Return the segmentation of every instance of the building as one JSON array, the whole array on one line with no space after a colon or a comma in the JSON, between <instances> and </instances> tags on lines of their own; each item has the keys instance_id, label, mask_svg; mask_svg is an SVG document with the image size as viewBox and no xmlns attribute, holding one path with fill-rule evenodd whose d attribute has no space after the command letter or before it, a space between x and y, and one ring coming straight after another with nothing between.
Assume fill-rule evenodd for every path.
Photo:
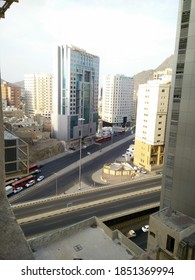
<instances>
[{"instance_id":1,"label":"building","mask_svg":"<svg viewBox=\"0 0 195 280\"><path fill-rule=\"evenodd\" d=\"M148 251L151 259L170 260L168 259L177 260L190 260L195 259L195 219L192 218L180 212L174 210L170 208L165 208L160 211L151 215L150 218L150 223L147 246Z\"/></svg>"},{"instance_id":2,"label":"building","mask_svg":"<svg viewBox=\"0 0 195 280\"><path fill-rule=\"evenodd\" d=\"M187 0L185 1L180 1L177 29L174 62L174 66L170 97L170 103L168 116L166 140L165 145L165 157L162 183L161 204L161 210L165 207L170 207L187 215L195 218L195 150L195 65L195 1Z\"/></svg>"},{"instance_id":3,"label":"building","mask_svg":"<svg viewBox=\"0 0 195 280\"><path fill-rule=\"evenodd\" d=\"M2 99L2 109L3 111L6 110L7 104L7 100L6 99Z\"/></svg>"},{"instance_id":4,"label":"building","mask_svg":"<svg viewBox=\"0 0 195 280\"><path fill-rule=\"evenodd\" d=\"M180 259L195 260L195 177L194 169L195 163L195 99L194 95L195 85L195 24L195 1L187 0L180 0L177 29L174 60L173 76L170 96L166 138L165 143L165 154L160 205L160 211L150 216L149 225L150 229L148 239L147 251L153 251L152 259Z\"/></svg>"},{"instance_id":5,"label":"building","mask_svg":"<svg viewBox=\"0 0 195 280\"><path fill-rule=\"evenodd\" d=\"M4 136L5 154L5 174L17 172L18 170L18 154L19 142L19 138L16 136L12 134L7 131L4 131Z\"/></svg>"},{"instance_id":6,"label":"building","mask_svg":"<svg viewBox=\"0 0 195 280\"><path fill-rule=\"evenodd\" d=\"M37 260L50 260L52 259L59 260L126 260L137 259L141 255L145 256L145 252L125 236L119 230L111 231L101 220L96 217L92 217L83 221L62 229L50 232L49 237L47 233L39 237L30 240L29 244L34 254L34 258Z\"/></svg>"},{"instance_id":7,"label":"building","mask_svg":"<svg viewBox=\"0 0 195 280\"><path fill-rule=\"evenodd\" d=\"M164 159L164 154L165 134L167 117L168 105L170 86L170 82L166 82L159 80L151 80L146 83L139 86L138 93L138 105L137 110L136 129L135 140L134 163L137 165L144 168L149 171L153 170L156 168L162 167Z\"/></svg>"},{"instance_id":8,"label":"building","mask_svg":"<svg viewBox=\"0 0 195 280\"><path fill-rule=\"evenodd\" d=\"M156 70L153 74L153 79L161 80L165 80L163 81L167 80L170 81L172 78L172 69L170 68L166 68L165 70L157 71Z\"/></svg>"},{"instance_id":9,"label":"building","mask_svg":"<svg viewBox=\"0 0 195 280\"><path fill-rule=\"evenodd\" d=\"M52 109L52 98L53 82L53 78L51 74L45 73L40 73L36 74L25 74L24 78L25 98L25 112L27 116L31 115L40 114L48 118L50 117Z\"/></svg>"},{"instance_id":10,"label":"building","mask_svg":"<svg viewBox=\"0 0 195 280\"><path fill-rule=\"evenodd\" d=\"M53 111L51 120L52 124L52 136L55 138L66 141L71 141L87 136L95 135L98 123L98 104L99 82L99 57L89 53L84 50L74 46L64 45L66 46L57 46L57 50L55 60L55 66L53 100Z\"/></svg>"},{"instance_id":11,"label":"building","mask_svg":"<svg viewBox=\"0 0 195 280\"><path fill-rule=\"evenodd\" d=\"M7 101L7 106L14 107L18 109L20 108L20 104L21 88L15 85L4 81L4 82L1 83L1 87L2 99Z\"/></svg>"},{"instance_id":12,"label":"building","mask_svg":"<svg viewBox=\"0 0 195 280\"><path fill-rule=\"evenodd\" d=\"M102 107L102 119L105 125L111 125L109 126L117 125L121 125L125 126L130 124L131 119L133 118L135 113L134 110L133 94L134 88L134 82L133 78L117 74L119 75L109 75L104 78L103 94Z\"/></svg>"}]
</instances>

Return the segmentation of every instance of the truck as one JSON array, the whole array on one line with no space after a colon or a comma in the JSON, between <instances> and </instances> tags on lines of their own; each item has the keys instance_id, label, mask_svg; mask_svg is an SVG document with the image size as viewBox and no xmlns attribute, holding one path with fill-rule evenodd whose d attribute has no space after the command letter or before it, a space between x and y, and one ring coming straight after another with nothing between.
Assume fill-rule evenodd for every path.
<instances>
[{"instance_id":1,"label":"truck","mask_svg":"<svg viewBox=\"0 0 195 280\"><path fill-rule=\"evenodd\" d=\"M8 196L12 194L13 193L13 189L12 186L7 186L5 187L6 193L7 197Z\"/></svg>"}]
</instances>

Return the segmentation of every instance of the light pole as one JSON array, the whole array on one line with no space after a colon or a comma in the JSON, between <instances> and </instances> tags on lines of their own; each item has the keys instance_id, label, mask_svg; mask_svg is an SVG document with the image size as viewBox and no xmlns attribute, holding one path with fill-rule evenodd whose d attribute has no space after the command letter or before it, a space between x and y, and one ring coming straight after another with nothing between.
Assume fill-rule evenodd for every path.
<instances>
[{"instance_id":1,"label":"light pole","mask_svg":"<svg viewBox=\"0 0 195 280\"><path fill-rule=\"evenodd\" d=\"M82 122L86 119L82 118L77 119L81 122L80 128L81 126L80 141L80 152L79 167L79 190L81 190L81 173L82 159L82 136L83 124Z\"/></svg>"},{"instance_id":2,"label":"light pole","mask_svg":"<svg viewBox=\"0 0 195 280\"><path fill-rule=\"evenodd\" d=\"M58 189L57 182L57 173L54 173L54 174L56 177L56 186L55 184L56 188L56 197L58 194L57 187Z\"/></svg>"}]
</instances>

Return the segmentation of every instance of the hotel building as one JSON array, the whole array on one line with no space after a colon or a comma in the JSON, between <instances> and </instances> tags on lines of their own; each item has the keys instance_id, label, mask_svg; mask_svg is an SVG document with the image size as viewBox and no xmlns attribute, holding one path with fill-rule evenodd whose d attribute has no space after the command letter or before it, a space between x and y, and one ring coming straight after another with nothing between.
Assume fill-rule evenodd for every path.
<instances>
[{"instance_id":1,"label":"hotel building","mask_svg":"<svg viewBox=\"0 0 195 280\"><path fill-rule=\"evenodd\" d=\"M94 135L96 134L98 122L98 108L99 74L99 57L89 53L84 50L74 46L64 45L66 46L58 46L55 59L54 90L53 93L53 110L51 119L52 123L52 136L55 138L66 141L72 141L82 137Z\"/></svg>"},{"instance_id":2,"label":"hotel building","mask_svg":"<svg viewBox=\"0 0 195 280\"><path fill-rule=\"evenodd\" d=\"M133 96L134 86L134 82L133 78L117 74L119 75L109 75L104 78L103 94L102 109L102 119L105 125L129 125L131 120L134 116L135 113L134 108Z\"/></svg>"}]
</instances>

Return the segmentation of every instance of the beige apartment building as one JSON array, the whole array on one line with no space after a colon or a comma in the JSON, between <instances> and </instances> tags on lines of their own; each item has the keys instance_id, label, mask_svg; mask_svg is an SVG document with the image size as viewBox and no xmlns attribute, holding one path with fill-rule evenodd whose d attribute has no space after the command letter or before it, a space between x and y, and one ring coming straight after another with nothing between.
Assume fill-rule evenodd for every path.
<instances>
[{"instance_id":1,"label":"beige apartment building","mask_svg":"<svg viewBox=\"0 0 195 280\"><path fill-rule=\"evenodd\" d=\"M165 70L159 71L155 71L153 74L153 79L162 80L171 80L172 76L172 69L170 68L166 68Z\"/></svg>"},{"instance_id":2,"label":"beige apartment building","mask_svg":"<svg viewBox=\"0 0 195 280\"><path fill-rule=\"evenodd\" d=\"M51 74L45 73L39 73L35 74L25 74L24 76L25 98L25 112L27 116L36 114L40 114L48 118L50 117L52 109L52 98L53 82L53 78Z\"/></svg>"},{"instance_id":3,"label":"beige apartment building","mask_svg":"<svg viewBox=\"0 0 195 280\"><path fill-rule=\"evenodd\" d=\"M20 108L20 102L21 92L21 88L12 84L11 84L7 82L3 82L1 83L1 87L2 99L7 101L7 106L12 106L18 109Z\"/></svg>"},{"instance_id":4,"label":"beige apartment building","mask_svg":"<svg viewBox=\"0 0 195 280\"><path fill-rule=\"evenodd\" d=\"M165 132L167 117L168 104L170 88L170 79L166 79L159 80L153 80L149 81L145 84L140 85L138 91L138 105L137 110L136 131L135 140L134 163L136 165L142 167L149 171L153 170L162 166L164 159L164 146Z\"/></svg>"}]
</instances>

